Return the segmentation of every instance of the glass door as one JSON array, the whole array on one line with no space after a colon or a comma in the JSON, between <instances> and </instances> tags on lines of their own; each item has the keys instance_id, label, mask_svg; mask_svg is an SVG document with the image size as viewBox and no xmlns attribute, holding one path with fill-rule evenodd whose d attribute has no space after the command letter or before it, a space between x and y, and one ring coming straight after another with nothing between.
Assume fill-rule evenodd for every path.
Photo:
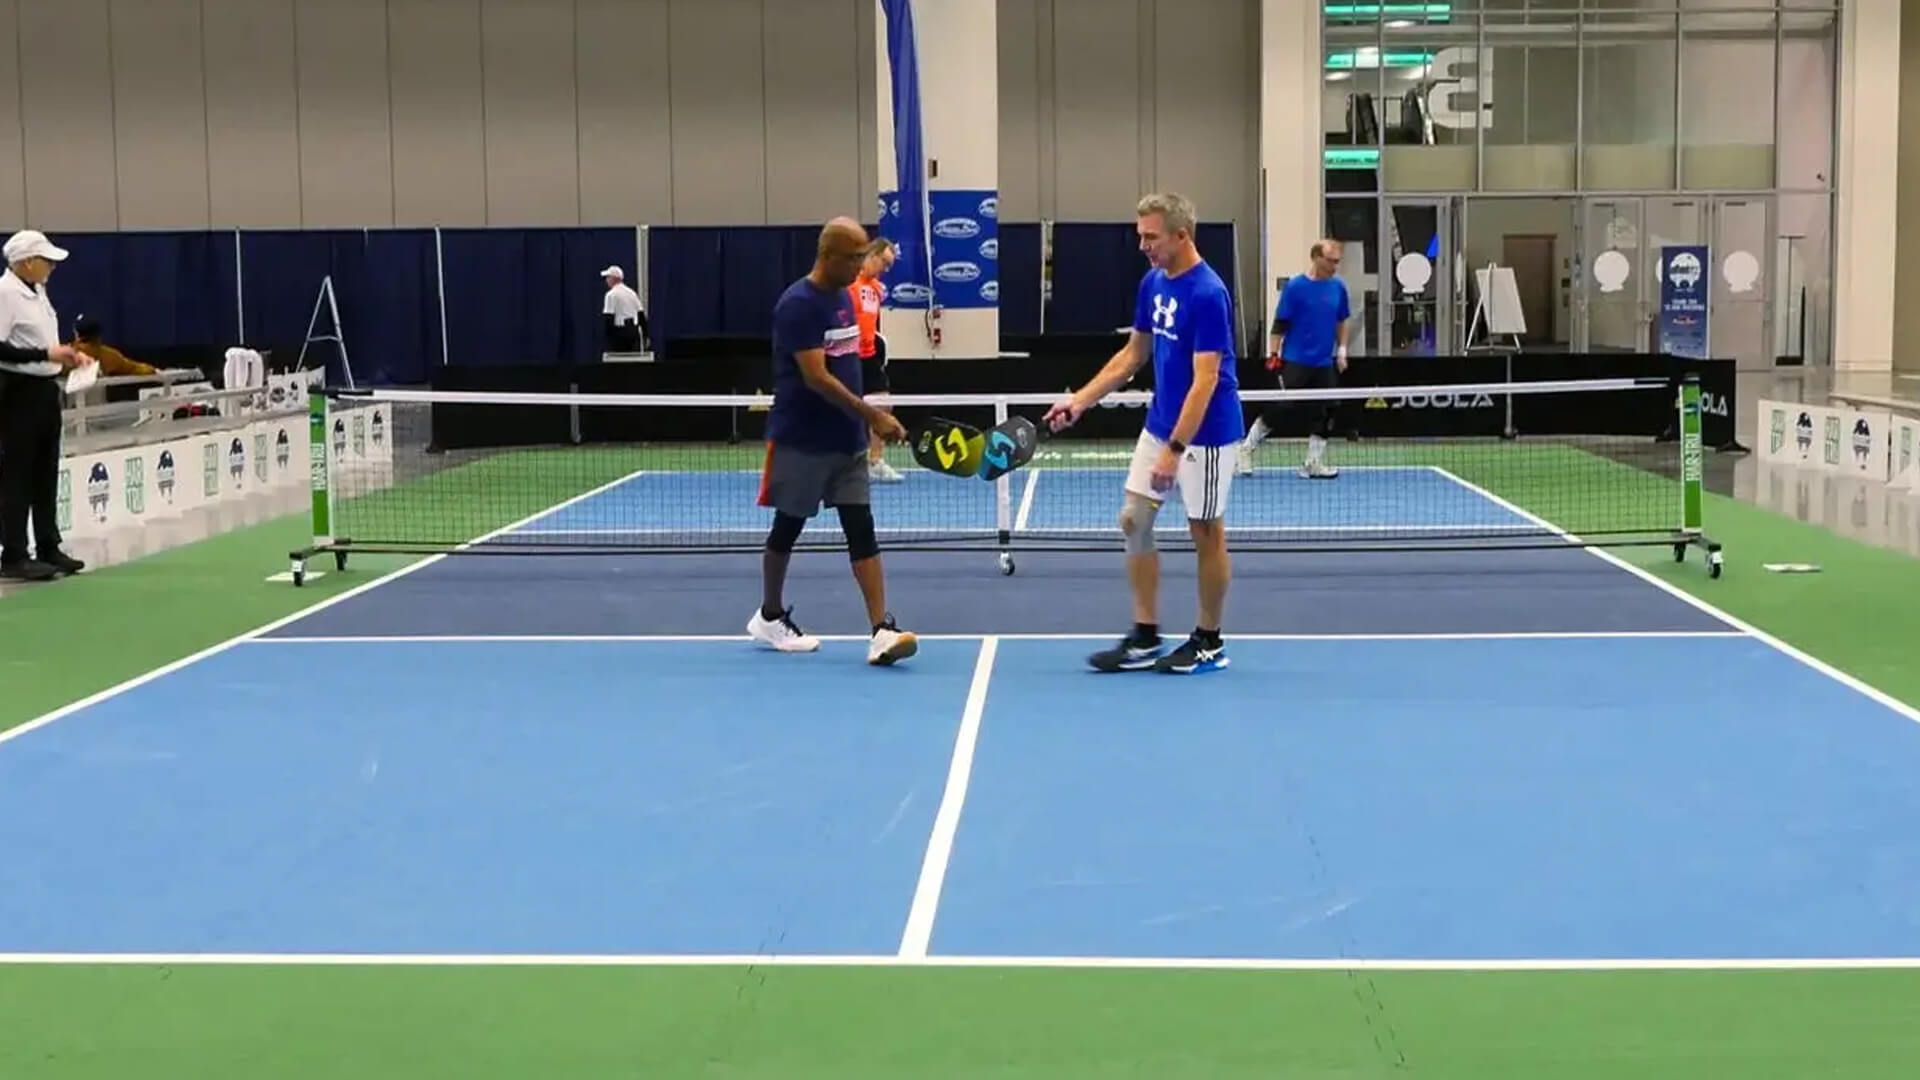
<instances>
[{"instance_id":1,"label":"glass door","mask_svg":"<svg viewBox=\"0 0 1920 1080\"><path fill-rule=\"evenodd\" d=\"M1388 345L1387 354L1398 356L1434 356L1455 351L1453 206L1450 199L1387 199L1380 222L1380 289L1388 299L1380 311L1379 340Z\"/></svg>"},{"instance_id":2,"label":"glass door","mask_svg":"<svg viewBox=\"0 0 1920 1080\"><path fill-rule=\"evenodd\" d=\"M1711 262L1714 269L1710 290L1709 323L1709 356L1735 360L1737 369L1770 367L1769 344L1772 238L1775 234L1773 199L1722 197L1711 203Z\"/></svg>"},{"instance_id":3,"label":"glass door","mask_svg":"<svg viewBox=\"0 0 1920 1080\"><path fill-rule=\"evenodd\" d=\"M1652 276L1642 255L1642 238L1645 234L1644 207L1642 199L1589 199L1582 210L1578 240L1580 273L1573 348L1582 353L1644 350L1648 342L1648 282Z\"/></svg>"}]
</instances>

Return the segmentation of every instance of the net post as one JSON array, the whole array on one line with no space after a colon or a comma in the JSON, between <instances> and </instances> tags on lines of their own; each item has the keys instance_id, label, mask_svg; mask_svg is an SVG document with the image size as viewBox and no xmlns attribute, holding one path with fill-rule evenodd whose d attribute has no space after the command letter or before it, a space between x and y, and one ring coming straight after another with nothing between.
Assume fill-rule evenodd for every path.
<instances>
[{"instance_id":1,"label":"net post","mask_svg":"<svg viewBox=\"0 0 1920 1080\"><path fill-rule=\"evenodd\" d=\"M1011 556L1011 537L1013 518L1011 495L1011 472L1006 472L995 479L996 522L1000 559L1004 569ZM1009 405L1004 394L996 397L994 404L994 423L996 427L1005 422L1009 417Z\"/></svg>"},{"instance_id":2,"label":"net post","mask_svg":"<svg viewBox=\"0 0 1920 1080\"><path fill-rule=\"evenodd\" d=\"M309 397L311 514L313 543L317 549L331 543L332 498L327 453L327 440L329 416L328 398L323 387L311 388Z\"/></svg>"},{"instance_id":3,"label":"net post","mask_svg":"<svg viewBox=\"0 0 1920 1080\"><path fill-rule=\"evenodd\" d=\"M1678 395L1679 425L1681 448L1681 533L1692 538L1698 538L1703 530L1703 454L1701 400L1701 385L1698 373L1689 373L1683 377Z\"/></svg>"}]
</instances>

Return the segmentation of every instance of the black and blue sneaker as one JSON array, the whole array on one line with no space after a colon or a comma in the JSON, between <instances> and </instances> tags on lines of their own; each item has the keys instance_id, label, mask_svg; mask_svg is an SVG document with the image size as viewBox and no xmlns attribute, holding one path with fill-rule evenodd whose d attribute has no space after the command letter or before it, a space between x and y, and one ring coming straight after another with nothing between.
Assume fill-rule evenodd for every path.
<instances>
[{"instance_id":1,"label":"black and blue sneaker","mask_svg":"<svg viewBox=\"0 0 1920 1080\"><path fill-rule=\"evenodd\" d=\"M1229 664L1223 640L1217 632L1211 634L1196 630L1184 643L1152 664L1154 671L1169 674L1199 674L1225 669Z\"/></svg>"},{"instance_id":2,"label":"black and blue sneaker","mask_svg":"<svg viewBox=\"0 0 1920 1080\"><path fill-rule=\"evenodd\" d=\"M1156 629L1137 627L1113 647L1092 654L1088 659L1091 666L1097 670L1107 672L1146 670L1152 668L1165 654L1165 644Z\"/></svg>"}]
</instances>

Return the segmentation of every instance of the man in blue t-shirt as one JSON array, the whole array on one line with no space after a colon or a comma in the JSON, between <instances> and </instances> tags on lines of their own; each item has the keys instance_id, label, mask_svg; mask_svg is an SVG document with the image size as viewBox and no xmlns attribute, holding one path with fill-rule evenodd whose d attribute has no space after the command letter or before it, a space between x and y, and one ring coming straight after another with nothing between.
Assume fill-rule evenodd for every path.
<instances>
[{"instance_id":1,"label":"man in blue t-shirt","mask_svg":"<svg viewBox=\"0 0 1920 1080\"><path fill-rule=\"evenodd\" d=\"M1290 279L1281 291L1274 318L1266 367L1279 372L1282 389L1329 389L1338 386L1338 378L1347 368L1348 321L1351 313L1348 293L1344 281L1336 276L1342 257L1340 242L1323 238L1310 248L1310 271ZM1313 479L1332 479L1339 471L1324 461L1327 436L1333 434L1336 412L1333 402L1303 402L1293 406L1279 404L1257 417L1238 455L1237 470L1244 476L1254 472L1254 451L1290 408L1306 409L1309 417L1308 453L1299 475Z\"/></svg>"},{"instance_id":2,"label":"man in blue t-shirt","mask_svg":"<svg viewBox=\"0 0 1920 1080\"><path fill-rule=\"evenodd\" d=\"M1155 194L1142 199L1137 208L1137 234L1151 267L1138 288L1134 320L1128 341L1088 384L1053 407L1045 417L1054 431L1069 426L1106 395L1125 385L1150 358L1153 364L1154 389L1125 483L1120 525L1125 541L1135 625L1117 646L1090 656L1092 666L1107 671L1150 669L1182 674L1217 670L1228 666L1220 622L1231 573L1224 522L1233 472L1224 456L1243 439L1244 428L1235 367L1234 329L1228 292L1219 275L1203 260L1194 242L1195 210L1191 201L1177 194ZM1170 488L1180 489L1198 559L1199 619L1192 636L1174 651L1165 653L1157 622L1158 557L1154 547L1154 522Z\"/></svg>"},{"instance_id":3,"label":"man in blue t-shirt","mask_svg":"<svg viewBox=\"0 0 1920 1080\"><path fill-rule=\"evenodd\" d=\"M869 429L888 441L905 441L901 422L862 399L858 326L849 289L869 252L865 229L851 218L835 218L821 231L814 269L782 292L773 312L773 402L767 420L767 448L757 503L775 510L763 557L763 602L747 624L752 638L783 652L809 652L819 649L820 641L799 629L782 597L792 550L806 523L823 504L835 507L846 540L852 571L864 599L872 631L867 662L885 666L915 655L916 637L899 629L886 609L884 578L869 497L868 466Z\"/></svg>"}]
</instances>

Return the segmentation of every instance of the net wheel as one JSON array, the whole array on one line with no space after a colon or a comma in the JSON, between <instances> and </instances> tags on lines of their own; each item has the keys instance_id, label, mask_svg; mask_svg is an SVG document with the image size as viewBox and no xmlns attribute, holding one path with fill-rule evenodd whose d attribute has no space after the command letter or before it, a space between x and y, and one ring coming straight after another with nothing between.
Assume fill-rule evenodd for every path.
<instances>
[{"instance_id":1,"label":"net wheel","mask_svg":"<svg viewBox=\"0 0 1920 1080\"><path fill-rule=\"evenodd\" d=\"M305 564L304 560L296 560L291 569L291 581L295 587L300 587L304 585L305 577Z\"/></svg>"},{"instance_id":2,"label":"net wheel","mask_svg":"<svg viewBox=\"0 0 1920 1080\"><path fill-rule=\"evenodd\" d=\"M999 565L1001 573L1006 576L1010 576L1015 573L1016 567L1013 559L1010 553L1001 553L999 556Z\"/></svg>"},{"instance_id":3,"label":"net wheel","mask_svg":"<svg viewBox=\"0 0 1920 1080\"><path fill-rule=\"evenodd\" d=\"M1722 576L1723 558L1721 551L1716 550L1709 552L1708 561L1709 579L1717 579Z\"/></svg>"},{"instance_id":4,"label":"net wheel","mask_svg":"<svg viewBox=\"0 0 1920 1080\"><path fill-rule=\"evenodd\" d=\"M345 550L334 551L334 559L337 571L342 572L346 570L348 554Z\"/></svg>"},{"instance_id":5,"label":"net wheel","mask_svg":"<svg viewBox=\"0 0 1920 1080\"><path fill-rule=\"evenodd\" d=\"M1684 562L1686 554L1687 545L1683 543L1678 543L1674 545L1674 560L1677 562Z\"/></svg>"}]
</instances>

